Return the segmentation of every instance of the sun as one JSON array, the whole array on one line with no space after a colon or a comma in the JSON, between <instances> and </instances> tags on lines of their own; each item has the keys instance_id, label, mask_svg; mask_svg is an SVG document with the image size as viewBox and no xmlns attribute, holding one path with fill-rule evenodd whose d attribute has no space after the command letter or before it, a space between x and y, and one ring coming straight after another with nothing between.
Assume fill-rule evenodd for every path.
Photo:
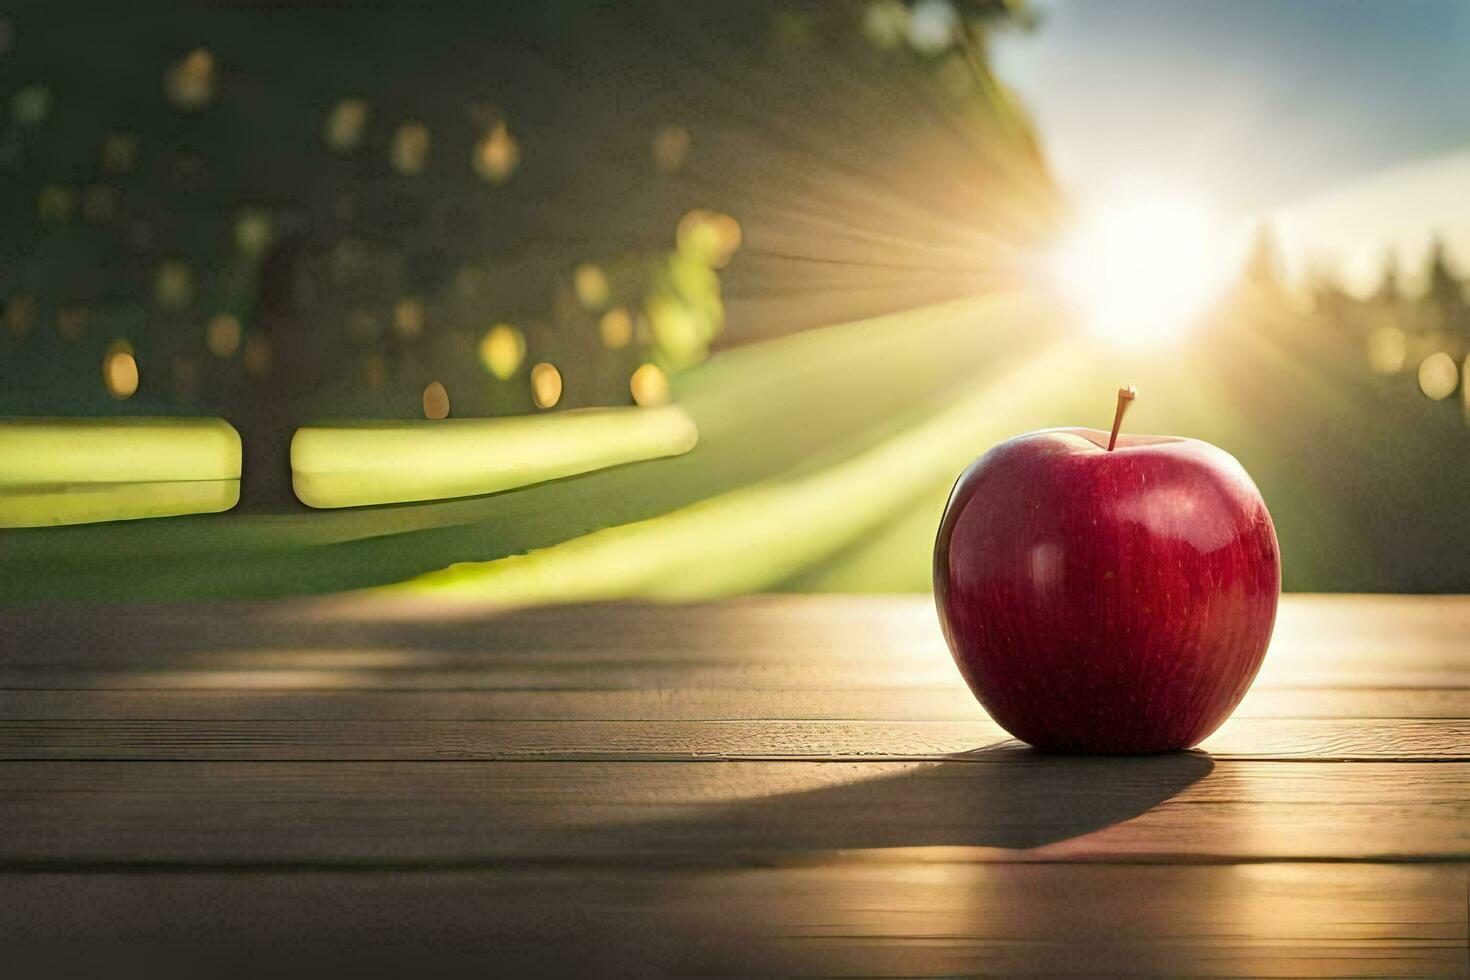
<instances>
[{"instance_id":1,"label":"sun","mask_svg":"<svg viewBox=\"0 0 1470 980\"><path fill-rule=\"evenodd\" d=\"M1239 264L1238 249L1202 196L1157 189L1142 189L1113 195L1096 207L1084 210L1072 232L1062 240L1048 262L1051 278L1089 333L1112 343L1129 346L1154 345L1179 337L1190 328L1230 282Z\"/></svg>"}]
</instances>

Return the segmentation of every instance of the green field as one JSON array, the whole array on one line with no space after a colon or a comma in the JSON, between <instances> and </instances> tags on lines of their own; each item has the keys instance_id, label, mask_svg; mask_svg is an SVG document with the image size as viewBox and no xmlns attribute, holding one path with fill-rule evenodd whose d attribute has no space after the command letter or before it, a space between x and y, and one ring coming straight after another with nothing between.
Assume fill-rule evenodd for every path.
<instances>
[{"instance_id":1,"label":"green field","mask_svg":"<svg viewBox=\"0 0 1470 980\"><path fill-rule=\"evenodd\" d=\"M7 601L50 599L154 599L263 597L382 587L514 603L645 596L681 600L763 589L916 590L927 588L930 542L950 482L969 461L1003 438L1047 425L1107 424L1117 383L1134 381L1142 393L1128 424L1137 431L1166 431L1208 439L1235 453L1260 483L1279 527L1288 589L1376 589L1387 580L1453 588L1470 526L1449 462L1466 451L1467 429L1456 412L1429 413L1398 386L1360 384L1352 357L1301 325L1223 320L1179 350L1122 356L1084 345L1041 302L1015 293L958 302L802 333L724 353L681 378L677 393L701 432L698 446L685 456L623 466L482 497L324 512L241 513L2 532L0 552Z\"/></svg>"}]
</instances>

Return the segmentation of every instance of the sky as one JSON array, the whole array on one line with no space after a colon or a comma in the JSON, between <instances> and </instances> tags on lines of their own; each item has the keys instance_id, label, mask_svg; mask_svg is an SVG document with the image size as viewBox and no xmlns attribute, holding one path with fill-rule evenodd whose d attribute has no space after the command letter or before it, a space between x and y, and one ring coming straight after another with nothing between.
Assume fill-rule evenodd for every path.
<instances>
[{"instance_id":1,"label":"sky","mask_svg":"<svg viewBox=\"0 0 1470 980\"><path fill-rule=\"evenodd\" d=\"M1205 193L1226 213L1242 216L1275 211L1351 188L1385 171L1412 172L1412 165L1470 150L1470 0L1109 0L1033 0L1043 19L1035 33L1001 35L993 45L997 69L1030 106L1058 175L1080 198L1105 195L1119 185L1149 180Z\"/></svg>"}]
</instances>

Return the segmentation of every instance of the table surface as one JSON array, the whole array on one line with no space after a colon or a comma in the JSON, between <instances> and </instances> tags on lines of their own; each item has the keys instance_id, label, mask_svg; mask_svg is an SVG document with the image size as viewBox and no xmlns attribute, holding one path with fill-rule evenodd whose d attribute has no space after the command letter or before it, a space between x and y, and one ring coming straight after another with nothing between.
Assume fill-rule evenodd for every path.
<instances>
[{"instance_id":1,"label":"table surface","mask_svg":"<svg viewBox=\"0 0 1470 980\"><path fill-rule=\"evenodd\" d=\"M1046 758L1020 746L988 720L957 676L927 597L788 597L688 606L615 605L505 612L458 606L320 599L255 605L31 607L0 612L0 961L51 966L87 957L164 969L230 964L346 965L367 954L375 966L573 971L901 975L982 972L1273 975L1466 974L1470 840L1470 598L1287 596L1263 672L1235 716L1197 752L1138 758Z\"/></svg>"}]
</instances>

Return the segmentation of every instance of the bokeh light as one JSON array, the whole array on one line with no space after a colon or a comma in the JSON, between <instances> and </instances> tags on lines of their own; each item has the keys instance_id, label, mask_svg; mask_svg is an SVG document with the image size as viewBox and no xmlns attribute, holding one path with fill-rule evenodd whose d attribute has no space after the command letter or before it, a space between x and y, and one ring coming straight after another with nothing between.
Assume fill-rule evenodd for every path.
<instances>
[{"instance_id":1,"label":"bokeh light","mask_svg":"<svg viewBox=\"0 0 1470 980\"><path fill-rule=\"evenodd\" d=\"M721 216L706 212L694 212L681 221L679 240L681 248L664 260L644 301L644 317L638 321L638 333L641 342L645 319L658 363L665 368L682 369L700 362L709 354L711 343L723 329L725 314L719 276L710 261L727 261L730 249L738 244L738 225L720 220Z\"/></svg>"},{"instance_id":2,"label":"bokeh light","mask_svg":"<svg viewBox=\"0 0 1470 980\"><path fill-rule=\"evenodd\" d=\"M155 275L154 286L154 296L157 304L167 310L178 311L187 308L193 301L195 289L193 273L188 264L182 260L177 258L166 260L160 264Z\"/></svg>"},{"instance_id":3,"label":"bokeh light","mask_svg":"<svg viewBox=\"0 0 1470 980\"><path fill-rule=\"evenodd\" d=\"M670 393L667 377L658 366L646 362L634 371L630 379L630 392L635 403L640 406L655 407L667 403Z\"/></svg>"},{"instance_id":4,"label":"bokeh light","mask_svg":"<svg viewBox=\"0 0 1470 980\"><path fill-rule=\"evenodd\" d=\"M1403 369L1408 353L1407 338L1403 330L1392 326L1379 326L1370 331L1367 341L1369 363L1372 370L1378 374L1388 375L1397 373Z\"/></svg>"},{"instance_id":5,"label":"bokeh light","mask_svg":"<svg viewBox=\"0 0 1470 980\"><path fill-rule=\"evenodd\" d=\"M526 351L526 343L523 333L513 325L501 323L494 326L483 337L479 345L479 356L486 370L499 380L507 380L515 374L523 361Z\"/></svg>"},{"instance_id":6,"label":"bokeh light","mask_svg":"<svg viewBox=\"0 0 1470 980\"><path fill-rule=\"evenodd\" d=\"M369 108L366 101L356 98L349 98L338 101L328 113L324 125L323 138L328 148L337 153L348 153L358 148L363 141L369 117Z\"/></svg>"},{"instance_id":7,"label":"bokeh light","mask_svg":"<svg viewBox=\"0 0 1470 980\"><path fill-rule=\"evenodd\" d=\"M1442 400L1454 393L1459 382L1459 368L1453 357L1443 351L1431 354L1422 361L1418 369L1418 380L1419 386L1424 395L1433 400Z\"/></svg>"},{"instance_id":8,"label":"bokeh light","mask_svg":"<svg viewBox=\"0 0 1470 980\"><path fill-rule=\"evenodd\" d=\"M909 30L909 12L907 6L900 0L872 0L864 10L862 25L864 35L871 44L881 49L889 50L898 47L907 38Z\"/></svg>"},{"instance_id":9,"label":"bokeh light","mask_svg":"<svg viewBox=\"0 0 1470 980\"><path fill-rule=\"evenodd\" d=\"M270 247L274 238L273 220L269 210L261 207L245 207L238 213L234 228L234 239L236 247L241 254L251 259L260 259Z\"/></svg>"},{"instance_id":10,"label":"bokeh light","mask_svg":"<svg viewBox=\"0 0 1470 980\"><path fill-rule=\"evenodd\" d=\"M666 174L676 173L684 167L690 150L691 140L688 130L678 125L668 125L659 129L652 139L651 146L652 155L656 166L659 171Z\"/></svg>"},{"instance_id":11,"label":"bokeh light","mask_svg":"<svg viewBox=\"0 0 1470 980\"><path fill-rule=\"evenodd\" d=\"M602 310L610 300L610 286L607 278L601 267L593 263L585 262L578 265L574 273L574 287L579 301L584 308L593 311Z\"/></svg>"},{"instance_id":12,"label":"bokeh light","mask_svg":"<svg viewBox=\"0 0 1470 980\"><path fill-rule=\"evenodd\" d=\"M423 412L426 419L435 420L447 418L450 412L450 400L446 389L442 383L436 380L427 385L423 392L422 398Z\"/></svg>"},{"instance_id":13,"label":"bokeh light","mask_svg":"<svg viewBox=\"0 0 1470 980\"><path fill-rule=\"evenodd\" d=\"M394 170L405 176L413 176L422 173L427 164L430 150L431 138L429 130L422 122L410 121L399 126L393 135L389 149L389 161Z\"/></svg>"},{"instance_id":14,"label":"bokeh light","mask_svg":"<svg viewBox=\"0 0 1470 980\"><path fill-rule=\"evenodd\" d=\"M242 336L242 329L240 321L235 315L228 313L219 313L210 319L206 327L206 346L210 353L223 360L231 357L239 350Z\"/></svg>"},{"instance_id":15,"label":"bokeh light","mask_svg":"<svg viewBox=\"0 0 1470 980\"><path fill-rule=\"evenodd\" d=\"M914 5L908 19L908 41L912 48L923 54L936 54L945 50L954 43L959 25L959 17L953 5L947 0L919 0Z\"/></svg>"},{"instance_id":16,"label":"bokeh light","mask_svg":"<svg viewBox=\"0 0 1470 980\"><path fill-rule=\"evenodd\" d=\"M552 363L542 362L533 366L530 377L533 398L538 408L549 409L553 407L560 401L563 391L563 380L560 372Z\"/></svg>"},{"instance_id":17,"label":"bokeh light","mask_svg":"<svg viewBox=\"0 0 1470 980\"><path fill-rule=\"evenodd\" d=\"M702 209L695 209L686 213L679 221L676 228L676 246L681 254L700 260L713 269L723 268L729 261L742 242L742 231L738 221L730 215Z\"/></svg>"},{"instance_id":18,"label":"bokeh light","mask_svg":"<svg viewBox=\"0 0 1470 980\"><path fill-rule=\"evenodd\" d=\"M624 307L615 307L605 312L599 320L599 336L603 345L609 349L615 350L625 348L631 342L633 331L633 319Z\"/></svg>"},{"instance_id":19,"label":"bokeh light","mask_svg":"<svg viewBox=\"0 0 1470 980\"><path fill-rule=\"evenodd\" d=\"M243 358L245 370L248 376L257 380L264 379L270 372L273 356L271 344L266 337L258 333L252 333L247 335L243 342Z\"/></svg>"},{"instance_id":20,"label":"bokeh light","mask_svg":"<svg viewBox=\"0 0 1470 980\"><path fill-rule=\"evenodd\" d=\"M402 340L414 340L424 331L425 315L421 301L412 297L406 297L398 300L394 307L393 320L393 330Z\"/></svg>"},{"instance_id":21,"label":"bokeh light","mask_svg":"<svg viewBox=\"0 0 1470 980\"><path fill-rule=\"evenodd\" d=\"M656 344L663 355L674 365L682 367L696 362L704 353L707 330L698 312L673 295L661 294L651 298L646 308Z\"/></svg>"},{"instance_id":22,"label":"bokeh light","mask_svg":"<svg viewBox=\"0 0 1470 980\"><path fill-rule=\"evenodd\" d=\"M102 368L103 383L109 395L118 400L124 400L135 394L139 385L139 369L131 346L126 340L115 340L109 345L103 359Z\"/></svg>"},{"instance_id":23,"label":"bokeh light","mask_svg":"<svg viewBox=\"0 0 1470 980\"><path fill-rule=\"evenodd\" d=\"M206 108L214 98L217 81L217 71L214 56L206 48L197 48L187 54L172 66L165 75L164 90L167 99L175 108L185 111L197 111Z\"/></svg>"},{"instance_id":24,"label":"bokeh light","mask_svg":"<svg viewBox=\"0 0 1470 980\"><path fill-rule=\"evenodd\" d=\"M498 185L506 182L517 170L520 159L520 149L518 141L510 134L504 122L499 122L477 143L473 151L472 164L476 173L488 182Z\"/></svg>"}]
</instances>

